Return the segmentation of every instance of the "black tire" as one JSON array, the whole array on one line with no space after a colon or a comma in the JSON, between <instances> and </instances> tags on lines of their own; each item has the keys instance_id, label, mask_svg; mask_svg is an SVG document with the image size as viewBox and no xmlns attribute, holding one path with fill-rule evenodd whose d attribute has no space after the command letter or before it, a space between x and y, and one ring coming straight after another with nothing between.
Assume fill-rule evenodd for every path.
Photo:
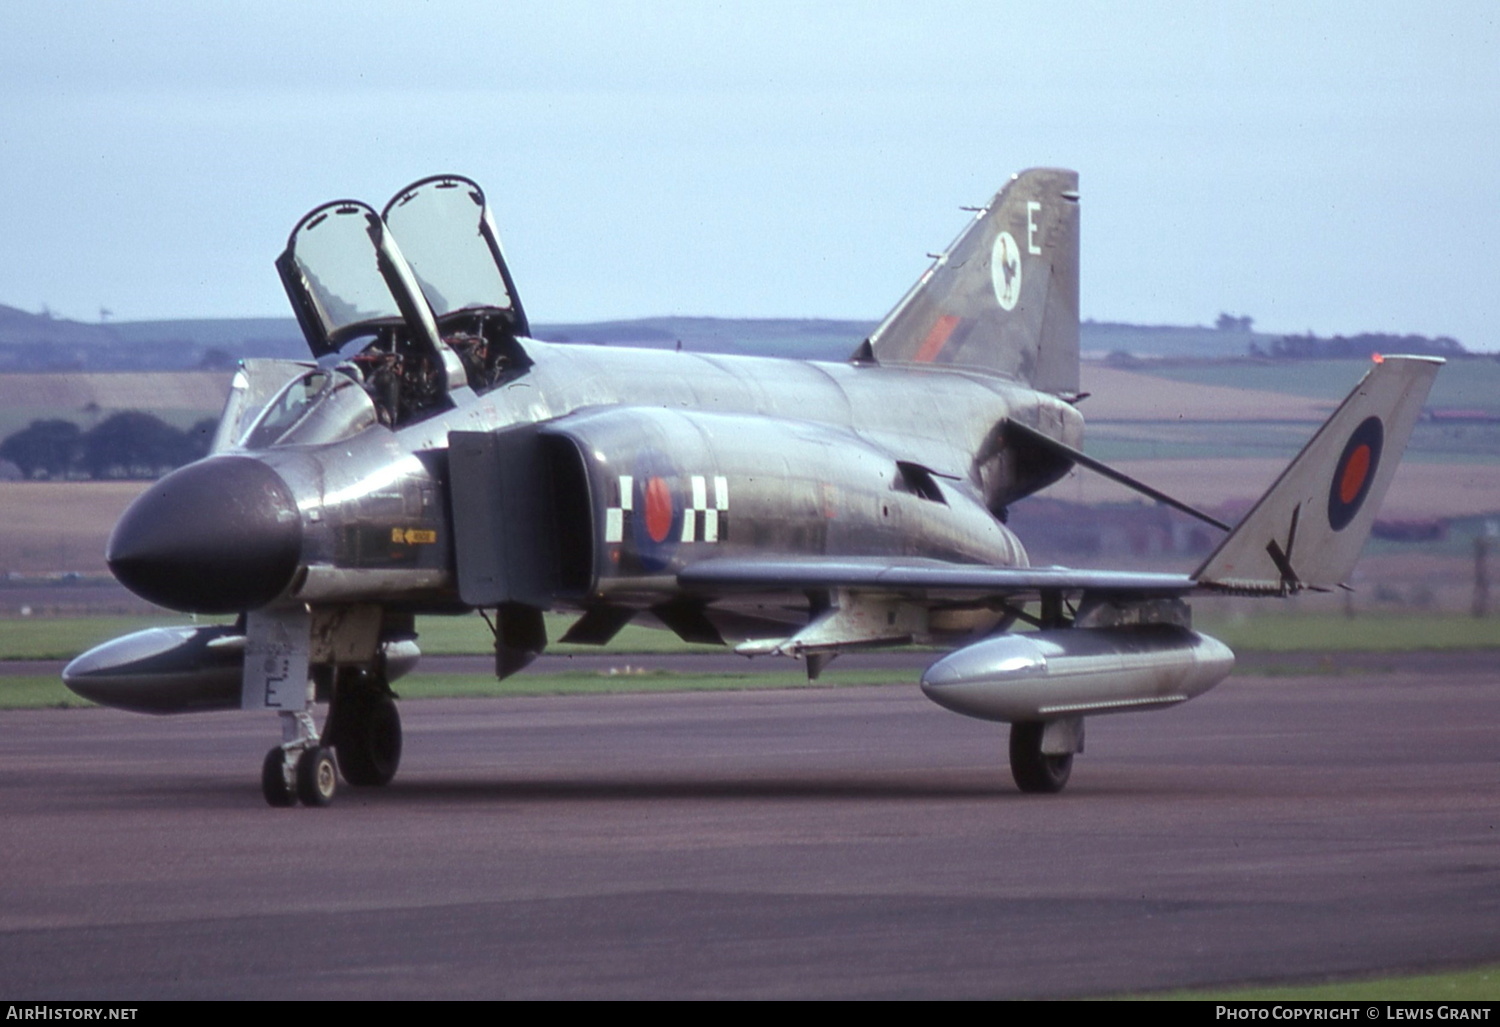
<instances>
[{"instance_id":1,"label":"black tire","mask_svg":"<svg viewBox=\"0 0 1500 1027\"><path fill-rule=\"evenodd\" d=\"M297 762L297 796L306 807L325 806L331 803L336 792L338 776L332 750L322 746L314 746L304 751Z\"/></svg>"},{"instance_id":2,"label":"black tire","mask_svg":"<svg viewBox=\"0 0 1500 1027\"><path fill-rule=\"evenodd\" d=\"M402 750L402 733L399 715L395 702L388 694L371 697L359 696L339 711L338 735L334 741L339 768L348 784L360 787L375 787L387 785L394 777L399 766Z\"/></svg>"},{"instance_id":3,"label":"black tire","mask_svg":"<svg viewBox=\"0 0 1500 1027\"><path fill-rule=\"evenodd\" d=\"M1009 747L1010 764L1014 780L1021 791L1027 793L1048 794L1061 792L1069 780L1074 755L1050 755L1042 753L1041 746L1045 723L1035 721L1014 723L1011 727Z\"/></svg>"},{"instance_id":4,"label":"black tire","mask_svg":"<svg viewBox=\"0 0 1500 1027\"><path fill-rule=\"evenodd\" d=\"M280 808L294 806L297 800L296 796L288 786L283 769L284 757L283 751L279 746L271 749L267 754L263 762L261 783L264 797L269 806Z\"/></svg>"}]
</instances>

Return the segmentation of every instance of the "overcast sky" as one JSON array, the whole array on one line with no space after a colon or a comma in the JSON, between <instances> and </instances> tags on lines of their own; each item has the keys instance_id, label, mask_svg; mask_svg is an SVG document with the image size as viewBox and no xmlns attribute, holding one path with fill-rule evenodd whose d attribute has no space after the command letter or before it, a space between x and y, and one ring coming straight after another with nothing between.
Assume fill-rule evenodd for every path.
<instances>
[{"instance_id":1,"label":"overcast sky","mask_svg":"<svg viewBox=\"0 0 1500 1027\"><path fill-rule=\"evenodd\" d=\"M960 205L982 203L1017 169L1042 164L1078 168L1083 191L1083 315L1146 323L1211 323L1220 311L1251 314L1266 331L1449 333L1473 348L1500 349L1500 4L1468 3L814 3L289 3L10 3L0 17L0 303L94 321L105 306L119 319L288 315L272 263L297 217L321 201L350 195L379 206L403 184L437 171L465 173L485 186L531 319L549 323L662 314L879 318L964 223Z\"/></svg>"}]
</instances>

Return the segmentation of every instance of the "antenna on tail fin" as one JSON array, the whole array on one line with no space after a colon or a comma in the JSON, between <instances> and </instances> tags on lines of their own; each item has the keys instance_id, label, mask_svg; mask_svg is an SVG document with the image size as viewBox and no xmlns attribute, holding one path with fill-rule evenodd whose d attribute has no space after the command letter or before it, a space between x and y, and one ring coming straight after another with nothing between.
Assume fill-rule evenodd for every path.
<instances>
[{"instance_id":1,"label":"antenna on tail fin","mask_svg":"<svg viewBox=\"0 0 1500 1027\"><path fill-rule=\"evenodd\" d=\"M1079 200L1077 172L1059 169L1033 169L1017 174L976 217L919 280L856 353L884 364L931 364L964 366L1004 374L1036 389L1071 398L1079 392Z\"/></svg>"}]
</instances>

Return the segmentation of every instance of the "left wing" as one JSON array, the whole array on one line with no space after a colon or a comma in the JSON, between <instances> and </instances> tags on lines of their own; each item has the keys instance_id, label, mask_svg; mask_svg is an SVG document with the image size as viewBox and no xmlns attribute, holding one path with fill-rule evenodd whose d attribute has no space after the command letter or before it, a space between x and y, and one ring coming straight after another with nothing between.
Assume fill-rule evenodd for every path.
<instances>
[{"instance_id":1,"label":"left wing","mask_svg":"<svg viewBox=\"0 0 1500 1027\"><path fill-rule=\"evenodd\" d=\"M786 636L747 639L734 647L742 655L786 655L809 658L809 673L814 677L828 657L846 649L919 643L951 643L1002 629L1019 617L1040 627L1059 627L1071 622L1064 614L1063 600L1075 594L1143 609L1163 606L1181 610L1178 598L1198 585L1185 575L1046 568L990 567L920 559L881 558L820 560L802 558L763 560L707 560L687 567L677 575L680 586L710 601L746 594L809 597L811 615L807 625ZM1041 617L1025 615L1024 604L1033 600L1041 600Z\"/></svg>"},{"instance_id":2,"label":"left wing","mask_svg":"<svg viewBox=\"0 0 1500 1027\"><path fill-rule=\"evenodd\" d=\"M1075 569L1060 567L991 567L922 559L881 558L811 559L716 559L691 564L678 574L679 584L692 591L713 594L800 592L816 588L874 591L932 600L972 600L985 597L998 597L1023 601L1040 598L1043 592L1105 591L1145 598L1175 596L1193 591L1199 584L1188 575Z\"/></svg>"}]
</instances>

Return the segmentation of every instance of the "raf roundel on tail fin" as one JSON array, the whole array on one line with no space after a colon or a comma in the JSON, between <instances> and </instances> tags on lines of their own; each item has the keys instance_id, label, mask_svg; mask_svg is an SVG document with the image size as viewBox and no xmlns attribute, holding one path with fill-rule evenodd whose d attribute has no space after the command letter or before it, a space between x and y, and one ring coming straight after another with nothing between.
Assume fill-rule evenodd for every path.
<instances>
[{"instance_id":1,"label":"raf roundel on tail fin","mask_svg":"<svg viewBox=\"0 0 1500 1027\"><path fill-rule=\"evenodd\" d=\"M1327 513L1330 528L1335 531L1341 531L1348 526L1360 509L1378 472L1384 437L1384 428L1379 416L1369 416L1351 434L1342 454L1334 469L1329 488Z\"/></svg>"},{"instance_id":2,"label":"raf roundel on tail fin","mask_svg":"<svg viewBox=\"0 0 1500 1027\"><path fill-rule=\"evenodd\" d=\"M1018 174L981 211L871 335L869 342L874 358L882 364L928 364L964 366L1004 374L1041 391L1070 397L1078 392L1079 228L1077 172L1058 169L1033 169Z\"/></svg>"},{"instance_id":3,"label":"raf roundel on tail fin","mask_svg":"<svg viewBox=\"0 0 1500 1027\"><path fill-rule=\"evenodd\" d=\"M1353 570L1442 360L1436 358L1402 356L1381 359L1193 577L1202 587L1232 591L1287 593L1304 588L1325 589L1340 585Z\"/></svg>"}]
</instances>

